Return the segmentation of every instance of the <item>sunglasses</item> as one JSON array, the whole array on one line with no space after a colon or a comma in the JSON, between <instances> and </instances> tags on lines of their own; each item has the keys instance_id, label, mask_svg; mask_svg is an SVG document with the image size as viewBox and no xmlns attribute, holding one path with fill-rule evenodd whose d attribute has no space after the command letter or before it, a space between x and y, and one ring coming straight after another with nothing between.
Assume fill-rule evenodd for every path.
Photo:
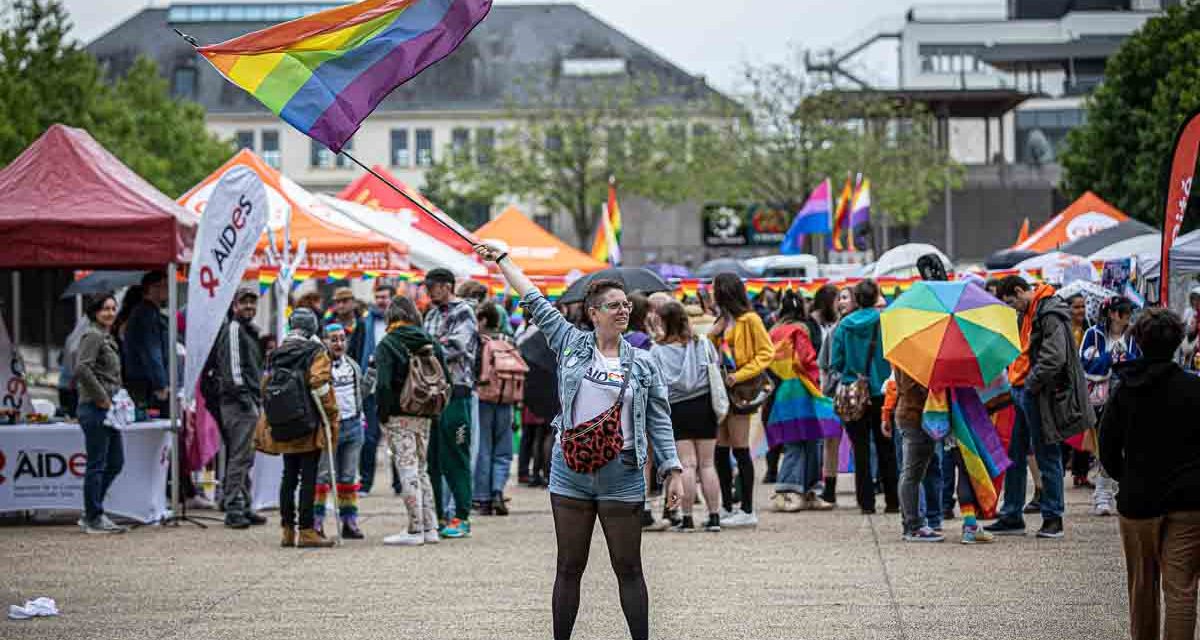
<instances>
[{"instance_id":1,"label":"sunglasses","mask_svg":"<svg viewBox=\"0 0 1200 640\"><path fill-rule=\"evenodd\" d=\"M633 310L633 303L629 301L615 301L595 306L594 308L603 309L609 312L616 312L620 310L629 311Z\"/></svg>"}]
</instances>

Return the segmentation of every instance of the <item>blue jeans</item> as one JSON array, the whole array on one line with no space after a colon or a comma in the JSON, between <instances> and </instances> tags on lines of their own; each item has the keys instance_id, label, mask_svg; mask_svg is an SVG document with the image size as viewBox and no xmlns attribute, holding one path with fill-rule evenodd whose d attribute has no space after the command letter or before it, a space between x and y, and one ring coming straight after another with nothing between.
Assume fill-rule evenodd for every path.
<instances>
[{"instance_id":1,"label":"blue jeans","mask_svg":"<svg viewBox=\"0 0 1200 640\"><path fill-rule=\"evenodd\" d=\"M893 431L897 454L897 465L901 470L899 491L905 531L912 531L924 526L937 529L942 527L943 516L940 501L942 494L942 478L943 442L934 440L919 427L915 429L897 426ZM929 456L923 462L925 469L918 477L909 477L909 473L917 473L917 468L922 462L918 457ZM906 457L915 452L912 466L906 464ZM917 494L913 501L910 492Z\"/></svg>"},{"instance_id":2,"label":"blue jeans","mask_svg":"<svg viewBox=\"0 0 1200 640\"><path fill-rule=\"evenodd\" d=\"M1007 469L1004 486L1004 503L999 515L1003 519L1013 522L1023 522L1023 510L1025 503L1028 467L1025 459L1032 448L1042 477L1041 509L1043 518L1062 517L1064 506L1063 464L1059 444L1048 444L1044 442L1038 398L1021 387L1013 387L1012 394L1016 410L1016 418L1008 453L1013 464Z\"/></svg>"},{"instance_id":3,"label":"blue jeans","mask_svg":"<svg viewBox=\"0 0 1200 640\"><path fill-rule=\"evenodd\" d=\"M87 458L84 480L84 518L90 522L104 513L103 504L104 497L112 483L122 470L124 462L123 439L119 431L103 424L108 410L101 409L91 402L84 402L78 406L79 421L85 436L85 450Z\"/></svg>"},{"instance_id":4,"label":"blue jeans","mask_svg":"<svg viewBox=\"0 0 1200 640\"><path fill-rule=\"evenodd\" d=\"M474 473L474 499L478 501L490 501L495 493L502 493L510 473L513 456L513 404L495 404L480 400L478 421L479 427L478 451Z\"/></svg>"},{"instance_id":5,"label":"blue jeans","mask_svg":"<svg viewBox=\"0 0 1200 640\"><path fill-rule=\"evenodd\" d=\"M965 474L959 475L955 472L959 469L954 456L948 455L943 451L941 457L942 488L941 505L943 512L949 512L955 507L956 487L960 491L971 491L969 478Z\"/></svg>"},{"instance_id":6,"label":"blue jeans","mask_svg":"<svg viewBox=\"0 0 1200 640\"><path fill-rule=\"evenodd\" d=\"M361 452L365 438L365 431L362 419L358 417L340 420L334 462L336 466L335 480L337 485L348 485L356 483L359 471ZM322 451L318 469L317 484L331 484L328 453Z\"/></svg>"},{"instance_id":7,"label":"blue jeans","mask_svg":"<svg viewBox=\"0 0 1200 640\"><path fill-rule=\"evenodd\" d=\"M637 466L637 453L632 449L627 449L597 472L586 474L576 472L567 467L560 444L556 441L554 445L551 464L549 489L552 494L580 500L597 501L613 501L642 504L644 500L645 480L642 469Z\"/></svg>"},{"instance_id":8,"label":"blue jeans","mask_svg":"<svg viewBox=\"0 0 1200 640\"><path fill-rule=\"evenodd\" d=\"M821 455L824 445L823 440L791 442L783 446L783 457L780 463L775 489L776 493L805 493L811 491L820 478L822 470Z\"/></svg>"}]
</instances>

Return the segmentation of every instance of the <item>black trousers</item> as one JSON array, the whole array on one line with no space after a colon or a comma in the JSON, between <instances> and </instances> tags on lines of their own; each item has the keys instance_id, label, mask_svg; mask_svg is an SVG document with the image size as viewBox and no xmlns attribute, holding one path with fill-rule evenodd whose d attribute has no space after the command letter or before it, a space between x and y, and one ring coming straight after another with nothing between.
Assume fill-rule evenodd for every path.
<instances>
[{"instance_id":1,"label":"black trousers","mask_svg":"<svg viewBox=\"0 0 1200 640\"><path fill-rule=\"evenodd\" d=\"M280 491L280 509L283 527L291 527L297 525L297 509L299 509L299 529L311 529L314 525L314 514L315 490L318 465L322 451L317 450L309 452L283 455L284 467ZM296 498L297 489L299 489L299 505L297 505Z\"/></svg>"},{"instance_id":2,"label":"black trousers","mask_svg":"<svg viewBox=\"0 0 1200 640\"><path fill-rule=\"evenodd\" d=\"M880 477L884 489L885 501L887 509L899 509L898 476L894 444L891 439L883 436L881 414L883 397L872 397L862 419L845 424L853 445L855 472L855 488L857 502L861 508L868 511L875 509L874 479L871 466L871 442L874 441Z\"/></svg>"}]
</instances>

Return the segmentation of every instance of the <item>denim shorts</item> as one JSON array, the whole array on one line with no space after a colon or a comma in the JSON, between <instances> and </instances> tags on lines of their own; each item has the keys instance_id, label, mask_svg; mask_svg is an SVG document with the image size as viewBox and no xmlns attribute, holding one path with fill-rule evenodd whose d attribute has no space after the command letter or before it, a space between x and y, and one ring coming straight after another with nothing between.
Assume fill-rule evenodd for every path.
<instances>
[{"instance_id":1,"label":"denim shorts","mask_svg":"<svg viewBox=\"0 0 1200 640\"><path fill-rule=\"evenodd\" d=\"M640 503L644 500L645 484L642 469L636 465L636 452L632 449L627 449L597 472L584 474L573 471L567 466L559 443L555 441L552 457L549 491L553 494L575 499L601 501L614 501L632 503Z\"/></svg>"}]
</instances>

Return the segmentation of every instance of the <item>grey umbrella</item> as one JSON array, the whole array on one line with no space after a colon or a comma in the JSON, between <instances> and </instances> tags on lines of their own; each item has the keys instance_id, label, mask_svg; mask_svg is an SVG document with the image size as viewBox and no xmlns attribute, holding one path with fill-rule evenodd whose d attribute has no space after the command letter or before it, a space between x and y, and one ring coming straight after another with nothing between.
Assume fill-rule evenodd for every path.
<instances>
[{"instance_id":1,"label":"grey umbrella","mask_svg":"<svg viewBox=\"0 0 1200 640\"><path fill-rule=\"evenodd\" d=\"M590 283L597 280L612 279L622 282L627 292L640 291L646 293L651 293L661 291L671 291L671 287L664 282L658 275L648 269L637 267L618 267L606 269L592 273L577 280L569 286L560 299L561 303L570 303L583 301Z\"/></svg>"},{"instance_id":2,"label":"grey umbrella","mask_svg":"<svg viewBox=\"0 0 1200 640\"><path fill-rule=\"evenodd\" d=\"M120 289L141 283L146 271L95 271L90 274L72 283L63 293L61 297L66 299L76 295L83 295L114 292Z\"/></svg>"},{"instance_id":3,"label":"grey umbrella","mask_svg":"<svg viewBox=\"0 0 1200 640\"><path fill-rule=\"evenodd\" d=\"M1143 235L1154 233L1158 230L1137 220L1127 220L1117 225L1077 239L1062 245L1058 250L1065 253L1087 257L1109 246L1121 241Z\"/></svg>"}]
</instances>

